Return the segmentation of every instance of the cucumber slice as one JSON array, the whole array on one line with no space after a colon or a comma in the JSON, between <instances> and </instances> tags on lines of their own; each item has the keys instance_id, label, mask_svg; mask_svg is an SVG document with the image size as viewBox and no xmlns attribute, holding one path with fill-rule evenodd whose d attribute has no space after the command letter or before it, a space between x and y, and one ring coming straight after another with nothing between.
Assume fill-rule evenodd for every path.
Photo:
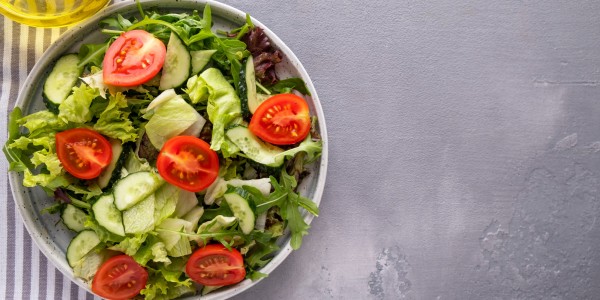
<instances>
[{"instance_id":1,"label":"cucumber slice","mask_svg":"<svg viewBox=\"0 0 600 300\"><path fill-rule=\"evenodd\" d=\"M121 179L115 184L114 189L115 204L116 208L122 211L132 207L153 193L163 184L163 180L153 173L148 171L139 171L141 172L132 173Z\"/></svg>"},{"instance_id":2,"label":"cucumber slice","mask_svg":"<svg viewBox=\"0 0 600 300\"><path fill-rule=\"evenodd\" d=\"M145 199L129 209L123 212L123 222L125 233L130 234L142 234L147 232L153 229L155 221L154 219L155 205L155 198L154 194L152 194Z\"/></svg>"},{"instance_id":3,"label":"cucumber slice","mask_svg":"<svg viewBox=\"0 0 600 300\"><path fill-rule=\"evenodd\" d=\"M73 87L74 87L83 71L83 67L78 67L79 61L77 54L68 54L59 58L52 70L49 74L44 84L43 93L44 102L49 110L56 113L58 112L58 107L67 97L71 92Z\"/></svg>"},{"instance_id":4,"label":"cucumber slice","mask_svg":"<svg viewBox=\"0 0 600 300\"><path fill-rule=\"evenodd\" d=\"M66 227L76 232L79 232L85 229L84 224L87 218L87 214L80 209L68 203L67 205L61 214L61 218Z\"/></svg>"},{"instance_id":5,"label":"cucumber slice","mask_svg":"<svg viewBox=\"0 0 600 300\"><path fill-rule=\"evenodd\" d=\"M72 239L67 249L67 253L66 254L69 265L73 267L87 254L95 248L101 242L99 238L95 232L90 230L82 231Z\"/></svg>"},{"instance_id":6,"label":"cucumber slice","mask_svg":"<svg viewBox=\"0 0 600 300\"><path fill-rule=\"evenodd\" d=\"M165 90L178 87L185 83L188 78L190 73L191 63L190 55L186 47L177 35L172 31L170 37L167 47L166 55L159 84L159 90Z\"/></svg>"},{"instance_id":7,"label":"cucumber slice","mask_svg":"<svg viewBox=\"0 0 600 300\"><path fill-rule=\"evenodd\" d=\"M122 213L115 207L114 202L114 196L111 194L104 194L93 204L92 208L95 218L99 225L100 225L112 233L121 236L125 236L125 233L123 225Z\"/></svg>"},{"instance_id":8,"label":"cucumber slice","mask_svg":"<svg viewBox=\"0 0 600 300\"><path fill-rule=\"evenodd\" d=\"M128 152L124 153L123 149L125 149L119 140L111 139L110 138L110 142L112 150L112 157L111 161L107 167L103 171L97 179L97 183L100 188L103 189L107 187L111 181L115 181L120 178L121 172L121 167L127 158Z\"/></svg>"},{"instance_id":9,"label":"cucumber slice","mask_svg":"<svg viewBox=\"0 0 600 300\"><path fill-rule=\"evenodd\" d=\"M245 66L239 72L239 81L238 92L240 100L242 115L244 119L250 119L252 114L249 108L251 102L256 102L256 85L254 67L252 55L246 59Z\"/></svg>"},{"instance_id":10,"label":"cucumber slice","mask_svg":"<svg viewBox=\"0 0 600 300\"><path fill-rule=\"evenodd\" d=\"M247 106L251 114L254 114L257 108L260 104L259 100L257 96L256 85L255 70L254 68L253 57L249 56L246 62L245 69L245 79L247 99Z\"/></svg>"},{"instance_id":11,"label":"cucumber slice","mask_svg":"<svg viewBox=\"0 0 600 300\"><path fill-rule=\"evenodd\" d=\"M212 49L210 50L206 50L190 51L191 60L192 74L197 74L207 65L210 60L212 56L217 50Z\"/></svg>"},{"instance_id":12,"label":"cucumber slice","mask_svg":"<svg viewBox=\"0 0 600 300\"><path fill-rule=\"evenodd\" d=\"M252 160L261 164L271 167L278 167L282 165L284 161L284 156L280 155L283 151L282 149L273 145L264 142L254 135L248 128L241 126L237 126L230 129L226 132L226 136L237 146L238 146L245 155Z\"/></svg>"},{"instance_id":13,"label":"cucumber slice","mask_svg":"<svg viewBox=\"0 0 600 300\"><path fill-rule=\"evenodd\" d=\"M247 200L236 192L228 192L223 196L234 215L239 221L240 228L244 234L249 234L253 229L255 225L255 217L254 213L250 207Z\"/></svg>"}]
</instances>

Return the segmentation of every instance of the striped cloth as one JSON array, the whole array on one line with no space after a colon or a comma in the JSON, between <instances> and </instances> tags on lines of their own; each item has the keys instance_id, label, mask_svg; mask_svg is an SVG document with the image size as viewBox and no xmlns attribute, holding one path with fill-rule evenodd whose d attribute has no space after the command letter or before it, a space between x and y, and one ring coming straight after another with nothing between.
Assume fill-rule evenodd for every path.
<instances>
[{"instance_id":1,"label":"striped cloth","mask_svg":"<svg viewBox=\"0 0 600 300\"><path fill-rule=\"evenodd\" d=\"M56 269L38 249L25 229L15 205L6 176L0 176L0 199L6 199L0 202L0 265L0 299L95 299L93 295L80 288ZM66 29L62 28L44 29L25 26L0 16L0 32L3 38L3 43L0 47L0 56L2 60L2 65L0 69L0 121L0 144L4 144L7 138L7 114L13 109L20 88L33 66L41 57L43 53ZM3 156L0 160L0 174L7 174L8 165Z\"/></svg>"}]
</instances>

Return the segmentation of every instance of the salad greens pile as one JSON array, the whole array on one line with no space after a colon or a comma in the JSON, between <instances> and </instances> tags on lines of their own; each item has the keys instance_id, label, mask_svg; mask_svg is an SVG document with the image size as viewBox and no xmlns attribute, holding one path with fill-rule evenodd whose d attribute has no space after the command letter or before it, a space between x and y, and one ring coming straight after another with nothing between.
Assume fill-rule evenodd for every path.
<instances>
[{"instance_id":1,"label":"salad greens pile","mask_svg":"<svg viewBox=\"0 0 600 300\"><path fill-rule=\"evenodd\" d=\"M140 10L141 19L119 15L101 21L102 32L108 36L105 43L82 45L77 56L77 67L80 73L64 101L58 104L45 100L48 109L23 116L19 106L11 112L9 122L9 138L3 150L10 164L10 170L24 173L23 186L39 187L57 201L44 211L61 214L64 223L76 232L93 231L98 241L88 249L69 258L75 275L90 282L101 264L116 253L126 253L149 272L148 282L141 292L147 299L177 297L196 292L199 287L185 274L185 265L193 250L210 243L220 243L229 249L237 248L243 256L247 279L256 280L266 276L260 271L280 248L279 238L289 231L292 249L298 249L309 228L303 217L303 210L317 216L319 211L315 203L297 193L298 184L307 174L307 165L318 160L322 149L317 130L317 120L312 118L311 133L302 142L279 148L260 159L244 145L234 142L227 131L248 125L251 115L248 111L244 66L253 56L257 67L256 80L257 97L265 99L272 95L293 92L310 95L301 78L278 79L274 73L274 65L281 60L281 55L247 15L245 24L228 32L213 32L210 6L206 5L201 16L197 10L190 13L164 13ZM164 80L161 75L141 85L126 88L106 85L102 79L102 63L108 47L123 33L135 29L147 31L167 45L167 54L174 39L180 40L192 57L189 76L182 85L166 89L160 87ZM162 181L156 170L156 156L167 140L177 135L194 135L206 141L219 156L218 178L205 190L194 194ZM66 172L57 155L55 137L57 133L74 128L88 128L96 131L123 148L112 169L103 171L104 182L98 179L85 180L77 178ZM112 197L116 186L131 174L145 171L158 179L144 199L125 209L96 210L96 203ZM244 221L224 199L224 195L233 193L246 200L256 218L249 231ZM106 227L102 222L103 217L122 220L124 232ZM216 287L204 287L205 293Z\"/></svg>"}]
</instances>

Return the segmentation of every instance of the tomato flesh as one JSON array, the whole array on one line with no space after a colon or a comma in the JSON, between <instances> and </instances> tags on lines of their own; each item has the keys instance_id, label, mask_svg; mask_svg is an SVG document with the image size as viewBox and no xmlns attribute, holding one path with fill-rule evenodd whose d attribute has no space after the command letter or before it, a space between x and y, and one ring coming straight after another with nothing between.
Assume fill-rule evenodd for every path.
<instances>
[{"instance_id":1,"label":"tomato flesh","mask_svg":"<svg viewBox=\"0 0 600 300\"><path fill-rule=\"evenodd\" d=\"M158 156L157 161L157 167L160 175L168 182L183 189L194 192L198 192L203 190L212 184L217 177L219 168L219 161L217 153L211 149L209 144L196 137L190 136L177 136L170 139L165 143Z\"/></svg>"},{"instance_id":2,"label":"tomato flesh","mask_svg":"<svg viewBox=\"0 0 600 300\"><path fill-rule=\"evenodd\" d=\"M124 33L115 40L107 50L103 62L103 78L105 83L109 85L120 86L135 86L146 82L158 74L162 67L166 56L166 48L163 42L144 30L133 30Z\"/></svg>"},{"instance_id":3,"label":"tomato flesh","mask_svg":"<svg viewBox=\"0 0 600 300\"><path fill-rule=\"evenodd\" d=\"M294 144L304 139L309 134L310 128L310 115L308 105L304 99L294 94L281 94L271 97L259 105L251 119L249 126L249 130L264 141L278 145L287 145Z\"/></svg>"},{"instance_id":4,"label":"tomato flesh","mask_svg":"<svg viewBox=\"0 0 600 300\"><path fill-rule=\"evenodd\" d=\"M243 258L239 251L233 248L230 251L221 244L211 244L197 250L191 256L186 265L186 273L193 281L206 286L219 286L235 284L241 281L245 278L246 272L243 263Z\"/></svg>"},{"instance_id":5,"label":"tomato flesh","mask_svg":"<svg viewBox=\"0 0 600 300\"><path fill-rule=\"evenodd\" d=\"M136 296L145 287L148 277L148 272L138 264L129 255L119 255L110 258L101 265L93 279L92 286L92 291L103 298L114 299L128 299Z\"/></svg>"},{"instance_id":6,"label":"tomato flesh","mask_svg":"<svg viewBox=\"0 0 600 300\"><path fill-rule=\"evenodd\" d=\"M64 169L72 175L81 179L91 179L99 176L102 171L110 162L112 158L112 149L109 141L97 132L86 128L76 128L57 133L55 136L57 155Z\"/></svg>"}]
</instances>

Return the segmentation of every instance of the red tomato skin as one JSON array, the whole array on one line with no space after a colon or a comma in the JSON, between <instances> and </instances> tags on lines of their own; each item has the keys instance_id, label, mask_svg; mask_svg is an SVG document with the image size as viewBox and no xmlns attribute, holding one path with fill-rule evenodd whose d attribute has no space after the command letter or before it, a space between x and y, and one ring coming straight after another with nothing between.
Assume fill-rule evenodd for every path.
<instances>
[{"instance_id":1,"label":"red tomato skin","mask_svg":"<svg viewBox=\"0 0 600 300\"><path fill-rule=\"evenodd\" d=\"M144 30L133 30L124 33L115 40L107 50L103 62L103 79L106 84L116 86L130 87L145 83L159 73L163 66L166 55L166 47L163 42Z\"/></svg>"},{"instance_id":2,"label":"red tomato skin","mask_svg":"<svg viewBox=\"0 0 600 300\"><path fill-rule=\"evenodd\" d=\"M177 136L170 139L165 143L158 156L156 165L162 178L168 182L187 191L196 192L202 191L212 184L216 179L218 175L219 165L219 159L217 154L214 150L210 149L210 145L204 141L194 136Z\"/></svg>"},{"instance_id":3,"label":"red tomato skin","mask_svg":"<svg viewBox=\"0 0 600 300\"><path fill-rule=\"evenodd\" d=\"M85 128L75 128L60 132L55 135L55 144L57 155L64 169L73 176L82 179L92 179L98 177L102 171L110 162L112 158L112 148L109 141L99 133L93 130ZM71 147L75 144L83 141L92 141L92 145L95 141L102 152L99 156L95 156L98 162L95 163L88 160L89 164L88 170L83 169L77 166L77 163L72 161L71 159L69 147Z\"/></svg>"},{"instance_id":4,"label":"red tomato skin","mask_svg":"<svg viewBox=\"0 0 600 300\"><path fill-rule=\"evenodd\" d=\"M104 298L116 300L133 298L138 295L141 290L145 287L148 277L148 272L134 260L129 256L124 254L111 257L101 265L93 279L92 284L92 291L98 295ZM114 274L113 270L123 265L127 265L127 269L121 268L122 273L118 276L112 279L107 276L112 273ZM110 285L112 281L118 281L121 280L119 287L122 286L126 288L125 290L110 290L116 287ZM122 279L119 276L123 276L124 272L129 277ZM127 283L132 283L132 287L127 287ZM130 280L135 280L135 283L134 283Z\"/></svg>"},{"instance_id":5,"label":"red tomato skin","mask_svg":"<svg viewBox=\"0 0 600 300\"><path fill-rule=\"evenodd\" d=\"M232 248L231 251L221 244L210 244L196 250L189 259L186 265L186 273L193 281L206 286L218 286L235 284L241 281L245 278L246 274L243 261L243 257L237 249ZM215 278L218 276L201 276L210 270L213 265L217 265L216 270L227 268L226 273L226 278ZM224 262L220 262L222 257Z\"/></svg>"},{"instance_id":6,"label":"red tomato skin","mask_svg":"<svg viewBox=\"0 0 600 300\"><path fill-rule=\"evenodd\" d=\"M308 105L304 99L294 94L279 94L271 97L261 103L253 115L248 127L251 132L263 140L272 144L279 145L292 145L304 140L309 133L311 124L309 109Z\"/></svg>"}]
</instances>

